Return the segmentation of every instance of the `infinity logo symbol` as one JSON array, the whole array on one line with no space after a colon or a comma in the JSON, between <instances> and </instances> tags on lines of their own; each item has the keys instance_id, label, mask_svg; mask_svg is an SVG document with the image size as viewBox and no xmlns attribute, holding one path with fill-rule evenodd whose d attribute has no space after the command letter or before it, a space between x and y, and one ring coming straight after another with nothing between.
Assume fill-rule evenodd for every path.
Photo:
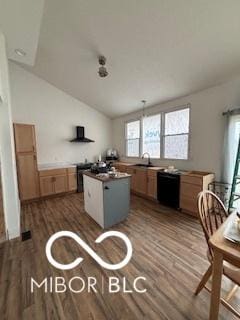
<instances>
[{"instance_id":1,"label":"infinity logo symbol","mask_svg":"<svg viewBox=\"0 0 240 320\"><path fill-rule=\"evenodd\" d=\"M104 240L109 237L117 237L121 239L125 242L127 249L127 253L125 258L119 263L115 264L111 264L107 263L93 251L91 247L86 244L78 235L70 231L60 231L51 236L46 245L46 255L50 263L55 267L62 270L68 270L74 268L80 264L83 260L83 258L79 257L75 259L72 263L66 264L62 264L56 261L52 256L51 249L54 242L58 239L62 237L68 237L73 239L93 258L98 264L106 269L111 270L116 270L122 268L127 265L130 260L132 256L132 245L130 241L127 236L120 232L116 231L109 231L104 233L98 237L95 241L96 243L100 243Z\"/></svg>"}]
</instances>

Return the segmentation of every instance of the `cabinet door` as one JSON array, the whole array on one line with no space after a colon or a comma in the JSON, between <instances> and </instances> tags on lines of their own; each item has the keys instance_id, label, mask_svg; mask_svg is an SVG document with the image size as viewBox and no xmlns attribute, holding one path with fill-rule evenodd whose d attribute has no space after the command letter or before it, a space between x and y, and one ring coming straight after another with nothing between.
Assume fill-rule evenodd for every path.
<instances>
[{"instance_id":1,"label":"cabinet door","mask_svg":"<svg viewBox=\"0 0 240 320\"><path fill-rule=\"evenodd\" d=\"M103 198L103 183L100 181L90 177L83 175L84 187L84 204L85 210L100 226L104 228L104 219Z\"/></svg>"},{"instance_id":2,"label":"cabinet door","mask_svg":"<svg viewBox=\"0 0 240 320\"><path fill-rule=\"evenodd\" d=\"M117 182L115 181L104 182L103 185L104 219L104 227L106 228L110 227L123 220L127 217L129 213L130 203L130 178L120 179Z\"/></svg>"},{"instance_id":3,"label":"cabinet door","mask_svg":"<svg viewBox=\"0 0 240 320\"><path fill-rule=\"evenodd\" d=\"M134 170L132 174L131 181L131 190L137 192L137 179L136 170Z\"/></svg>"},{"instance_id":4,"label":"cabinet door","mask_svg":"<svg viewBox=\"0 0 240 320\"><path fill-rule=\"evenodd\" d=\"M43 176L45 177L40 177L40 188L41 196L46 196L51 195L55 193L54 186L54 177L50 176Z\"/></svg>"},{"instance_id":5,"label":"cabinet door","mask_svg":"<svg viewBox=\"0 0 240 320\"><path fill-rule=\"evenodd\" d=\"M54 177L54 187L55 193L62 193L67 192L67 176L65 175L59 175Z\"/></svg>"},{"instance_id":6,"label":"cabinet door","mask_svg":"<svg viewBox=\"0 0 240 320\"><path fill-rule=\"evenodd\" d=\"M21 124L14 124L14 128L15 142L16 152L19 153L36 152L36 144L35 133L35 129L33 125Z\"/></svg>"},{"instance_id":7,"label":"cabinet door","mask_svg":"<svg viewBox=\"0 0 240 320\"><path fill-rule=\"evenodd\" d=\"M152 198L156 199L157 197L157 177L152 175L149 175L147 179L147 195Z\"/></svg>"},{"instance_id":8,"label":"cabinet door","mask_svg":"<svg viewBox=\"0 0 240 320\"><path fill-rule=\"evenodd\" d=\"M137 168L136 173L136 177L134 183L134 187L136 192L143 194L147 194L147 171L145 170L138 170Z\"/></svg>"},{"instance_id":9,"label":"cabinet door","mask_svg":"<svg viewBox=\"0 0 240 320\"><path fill-rule=\"evenodd\" d=\"M135 186L135 182L136 178L135 173L136 175L136 170L130 167L127 167L126 169L126 173L130 174L131 176L131 190L133 190L134 192Z\"/></svg>"},{"instance_id":10,"label":"cabinet door","mask_svg":"<svg viewBox=\"0 0 240 320\"><path fill-rule=\"evenodd\" d=\"M37 169L37 165L36 158L35 154L19 154L18 153L17 158L18 179L20 198L22 200L26 200L33 199L39 197L39 186Z\"/></svg>"},{"instance_id":11,"label":"cabinet door","mask_svg":"<svg viewBox=\"0 0 240 320\"><path fill-rule=\"evenodd\" d=\"M77 190L77 174L75 173L72 173L68 174L68 189L69 191L73 191Z\"/></svg>"},{"instance_id":12,"label":"cabinet door","mask_svg":"<svg viewBox=\"0 0 240 320\"><path fill-rule=\"evenodd\" d=\"M198 210L197 201L198 194L202 191L202 187L199 185L187 183L181 181L180 196L180 205L181 209L185 210L193 214L193 215L197 215Z\"/></svg>"}]
</instances>

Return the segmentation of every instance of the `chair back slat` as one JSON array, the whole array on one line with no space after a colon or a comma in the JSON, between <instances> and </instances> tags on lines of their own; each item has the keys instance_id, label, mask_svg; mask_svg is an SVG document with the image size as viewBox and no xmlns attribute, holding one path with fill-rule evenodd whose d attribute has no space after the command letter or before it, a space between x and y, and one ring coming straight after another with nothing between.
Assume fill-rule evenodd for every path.
<instances>
[{"instance_id":1,"label":"chair back slat","mask_svg":"<svg viewBox=\"0 0 240 320\"><path fill-rule=\"evenodd\" d=\"M213 256L211 247L210 247L209 243L209 239L213 233L217 230L227 217L228 213L224 205L220 199L212 192L210 191L203 191L199 193L198 198L198 213L200 222L202 226L206 241L209 249L209 253Z\"/></svg>"}]
</instances>

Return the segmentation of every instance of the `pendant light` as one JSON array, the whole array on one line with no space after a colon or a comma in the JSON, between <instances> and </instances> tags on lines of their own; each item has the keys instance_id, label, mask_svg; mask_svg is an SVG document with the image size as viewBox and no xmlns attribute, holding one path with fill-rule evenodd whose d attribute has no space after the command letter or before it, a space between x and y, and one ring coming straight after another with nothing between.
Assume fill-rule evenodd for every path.
<instances>
[{"instance_id":1,"label":"pendant light","mask_svg":"<svg viewBox=\"0 0 240 320\"><path fill-rule=\"evenodd\" d=\"M146 100L141 100L142 104L142 115L143 119L145 116L146 118L145 111Z\"/></svg>"}]
</instances>

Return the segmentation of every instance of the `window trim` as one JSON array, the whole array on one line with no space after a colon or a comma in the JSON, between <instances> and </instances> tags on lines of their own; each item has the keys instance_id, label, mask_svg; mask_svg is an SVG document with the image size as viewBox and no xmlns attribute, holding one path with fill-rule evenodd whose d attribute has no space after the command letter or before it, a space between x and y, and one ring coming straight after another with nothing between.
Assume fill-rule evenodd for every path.
<instances>
[{"instance_id":1,"label":"window trim","mask_svg":"<svg viewBox=\"0 0 240 320\"><path fill-rule=\"evenodd\" d=\"M142 124L141 117L135 118L134 118L130 120L124 122L124 136L125 146L124 150L125 156L127 158L135 159L133 158L140 158L141 156L141 149L142 131L142 127L141 122ZM139 121L139 141L138 156L131 156L127 155L128 150L127 145L127 141L130 140L135 140L133 139L127 139L127 124L133 122L137 122L135 121Z\"/></svg>"},{"instance_id":2,"label":"window trim","mask_svg":"<svg viewBox=\"0 0 240 320\"><path fill-rule=\"evenodd\" d=\"M153 116L159 114L161 119L160 142L160 158L151 158L154 160L159 160L182 161L187 161L191 160L191 133L192 135L191 128L191 106L190 102L185 104L174 107L170 109L166 108L160 111L149 112L149 113L144 116L148 117ZM164 137L169 135L164 135L165 125L165 115L166 113L170 113L176 111L183 110L185 109L189 109L189 120L188 133L178 134L181 135L188 134L188 152L187 157L186 159L174 158L166 158L164 154ZM135 118L132 118L124 122L124 156L125 158L134 159L140 159L142 154L143 148L143 139L142 135L143 131L143 119L144 117L140 115ZM140 126L139 149L139 156L128 156L127 153L127 147L126 130L127 124L135 121L140 121Z\"/></svg>"}]
</instances>

